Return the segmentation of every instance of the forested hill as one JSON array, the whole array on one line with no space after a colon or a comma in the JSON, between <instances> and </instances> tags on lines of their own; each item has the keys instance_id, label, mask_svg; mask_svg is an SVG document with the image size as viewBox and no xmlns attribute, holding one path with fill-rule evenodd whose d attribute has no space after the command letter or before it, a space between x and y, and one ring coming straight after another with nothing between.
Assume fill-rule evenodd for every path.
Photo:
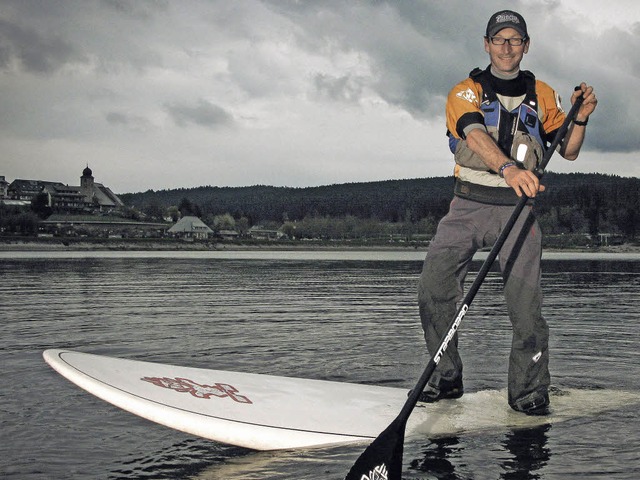
<instances>
[{"instance_id":1,"label":"forested hill","mask_svg":"<svg viewBox=\"0 0 640 480\"><path fill-rule=\"evenodd\" d=\"M254 224L267 221L300 220L308 216L320 216L341 217L350 215L360 218L375 218L386 221L397 221L404 220L409 209L415 216L425 216L431 213L444 214L451 198L453 183L452 177L398 180L363 183L352 183L300 188L265 186L261 185L245 187L204 187L156 191L119 195L125 204L143 210L154 204L166 208L173 205L178 206L186 199L201 210L202 215L229 213L235 217L246 216Z\"/></svg>"},{"instance_id":2,"label":"forested hill","mask_svg":"<svg viewBox=\"0 0 640 480\"><path fill-rule=\"evenodd\" d=\"M236 218L246 217L251 225L269 222L297 221L310 217L352 217L390 222L410 221L415 222L425 218L437 220L445 214L452 196L453 177L428 178L342 184L304 188L263 186L237 187L204 187L143 192L119 195L124 202L143 211L156 211L173 206L187 208L201 216L229 214ZM640 179L599 174L559 174L548 171L543 180L548 189L537 198L536 206L539 215L554 216L554 222L561 224L569 222L568 231L582 230L592 233L614 230L629 237L635 237L640 221Z\"/></svg>"}]
</instances>

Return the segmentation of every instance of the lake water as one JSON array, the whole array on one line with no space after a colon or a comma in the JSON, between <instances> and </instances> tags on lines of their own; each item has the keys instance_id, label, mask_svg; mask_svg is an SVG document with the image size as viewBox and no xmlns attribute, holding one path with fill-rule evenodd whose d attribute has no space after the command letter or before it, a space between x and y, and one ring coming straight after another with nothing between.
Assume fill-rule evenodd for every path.
<instances>
[{"instance_id":1,"label":"lake water","mask_svg":"<svg viewBox=\"0 0 640 480\"><path fill-rule=\"evenodd\" d=\"M416 305L416 289L424 252L259 252L0 252L1 385L0 394L0 477L14 479L342 479L363 449L363 445L281 452L258 452L199 439L143 420L85 393L49 368L40 356L45 348L59 348L181 365L412 388L427 362ZM640 413L635 405L602 414L531 429L464 433L450 438L412 439L405 444L403 479L640 479ZM551 327L551 367L554 384L560 387L640 391L640 351L638 347L640 284L640 255L548 255L544 258L545 315ZM465 387L468 392L505 387L510 330L502 299L500 276L490 272L462 324L460 344L465 365Z\"/></svg>"}]
</instances>

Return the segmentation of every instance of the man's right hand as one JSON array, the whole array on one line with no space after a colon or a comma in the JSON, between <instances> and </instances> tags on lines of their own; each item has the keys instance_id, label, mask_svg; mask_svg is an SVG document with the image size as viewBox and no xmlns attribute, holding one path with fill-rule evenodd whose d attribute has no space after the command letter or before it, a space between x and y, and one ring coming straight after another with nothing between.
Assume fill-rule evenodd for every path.
<instances>
[{"instance_id":1,"label":"man's right hand","mask_svg":"<svg viewBox=\"0 0 640 480\"><path fill-rule=\"evenodd\" d=\"M508 185L512 188L520 198L523 194L531 198L535 197L537 193L545 190L545 186L541 184L539 179L535 174L530 171L519 168L517 165L509 166L502 171L503 177Z\"/></svg>"}]
</instances>

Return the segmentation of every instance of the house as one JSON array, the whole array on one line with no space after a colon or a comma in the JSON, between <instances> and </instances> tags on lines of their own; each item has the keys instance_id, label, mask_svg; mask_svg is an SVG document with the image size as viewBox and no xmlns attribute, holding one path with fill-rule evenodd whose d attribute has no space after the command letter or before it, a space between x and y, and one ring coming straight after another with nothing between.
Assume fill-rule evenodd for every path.
<instances>
[{"instance_id":1,"label":"house","mask_svg":"<svg viewBox=\"0 0 640 480\"><path fill-rule=\"evenodd\" d=\"M238 239L239 235L239 234L236 230L232 230L226 229L224 230L220 230L218 233L219 238L223 240L234 240Z\"/></svg>"},{"instance_id":2,"label":"house","mask_svg":"<svg viewBox=\"0 0 640 480\"><path fill-rule=\"evenodd\" d=\"M278 230L268 229L263 228L259 226L257 226L250 229L248 233L251 238L259 240L278 240L284 237L285 235L284 233Z\"/></svg>"},{"instance_id":3,"label":"house","mask_svg":"<svg viewBox=\"0 0 640 480\"><path fill-rule=\"evenodd\" d=\"M186 216L177 221L168 231L169 233L185 239L207 239L214 231L197 217L193 216Z\"/></svg>"}]
</instances>

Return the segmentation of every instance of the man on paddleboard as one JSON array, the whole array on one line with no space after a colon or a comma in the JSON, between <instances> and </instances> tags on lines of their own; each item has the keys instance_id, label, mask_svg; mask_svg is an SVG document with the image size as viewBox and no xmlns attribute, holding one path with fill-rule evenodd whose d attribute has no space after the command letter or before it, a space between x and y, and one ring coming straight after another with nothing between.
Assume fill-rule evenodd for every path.
<instances>
[{"instance_id":1,"label":"man on paddleboard","mask_svg":"<svg viewBox=\"0 0 640 480\"><path fill-rule=\"evenodd\" d=\"M475 69L449 92L446 107L446 118L450 148L456 161L454 196L448 213L440 222L427 254L419 284L419 309L428 349L433 354L438 348L463 294L463 283L473 256L479 249L492 246L522 195L533 199L544 187L533 172L566 116L556 92L530 72L520 69L520 63L531 46L525 19L516 12L505 10L492 15L486 27L484 46L491 63L485 70ZM548 414L550 377L548 365L548 326L541 312L542 299L540 279L541 233L533 213L531 200L518 219L498 258L504 282L504 294L513 331L508 377L508 403L514 410L533 415ZM428 402L461 397L463 393L462 362L458 351L456 334L445 351L420 400ZM573 123L558 151L566 159L575 161L582 146L589 117L598 103L592 87L582 83L570 99L573 104L581 93L585 96Z\"/></svg>"}]
</instances>

